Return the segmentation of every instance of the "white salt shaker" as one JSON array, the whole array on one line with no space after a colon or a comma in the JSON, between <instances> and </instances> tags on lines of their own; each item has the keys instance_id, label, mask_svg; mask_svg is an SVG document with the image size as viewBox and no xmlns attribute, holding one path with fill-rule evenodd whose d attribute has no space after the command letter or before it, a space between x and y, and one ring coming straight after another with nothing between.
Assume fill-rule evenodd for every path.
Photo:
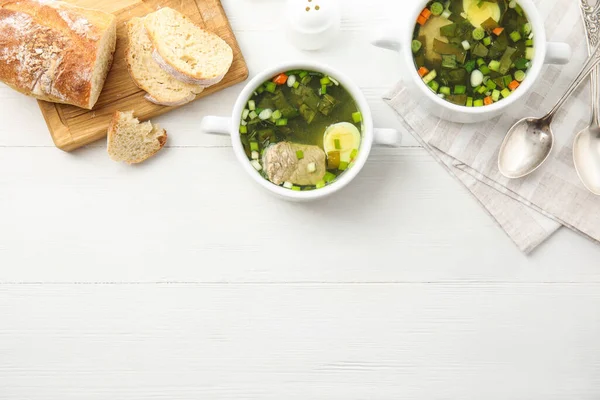
<instances>
[{"instance_id":1,"label":"white salt shaker","mask_svg":"<svg viewBox=\"0 0 600 400\"><path fill-rule=\"evenodd\" d=\"M341 21L341 15L338 0L287 0L287 21L286 28L289 39L295 46L303 50L317 50L323 48L333 41L340 29Z\"/></svg>"}]
</instances>

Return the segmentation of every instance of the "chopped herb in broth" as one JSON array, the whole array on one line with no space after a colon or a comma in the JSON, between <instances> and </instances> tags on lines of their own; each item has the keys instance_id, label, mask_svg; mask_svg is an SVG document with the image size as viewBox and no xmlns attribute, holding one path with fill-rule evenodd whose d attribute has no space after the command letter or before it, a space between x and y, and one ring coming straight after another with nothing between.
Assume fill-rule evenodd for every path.
<instances>
[{"instance_id":1,"label":"chopped herb in broth","mask_svg":"<svg viewBox=\"0 0 600 400\"><path fill-rule=\"evenodd\" d=\"M318 189L326 186L351 166L358 153L362 134L362 116L349 92L334 78L315 71L296 70L280 74L267 81L256 90L243 111L239 130L243 146L252 166L268 180L275 184L295 191Z\"/></svg>"},{"instance_id":2,"label":"chopped herb in broth","mask_svg":"<svg viewBox=\"0 0 600 400\"><path fill-rule=\"evenodd\" d=\"M521 84L526 77L534 56L534 36L531 25L520 5L514 0L453 0L437 1L430 1L418 17L411 46L416 68L424 83L441 98L460 106L475 107L491 105L511 95Z\"/></svg>"}]
</instances>

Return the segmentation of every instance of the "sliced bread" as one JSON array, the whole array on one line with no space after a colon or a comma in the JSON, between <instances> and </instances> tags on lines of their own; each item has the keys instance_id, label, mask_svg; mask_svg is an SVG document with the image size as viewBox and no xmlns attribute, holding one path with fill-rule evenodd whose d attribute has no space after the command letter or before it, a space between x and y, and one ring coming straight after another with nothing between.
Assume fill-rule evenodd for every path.
<instances>
[{"instance_id":1,"label":"sliced bread","mask_svg":"<svg viewBox=\"0 0 600 400\"><path fill-rule=\"evenodd\" d=\"M168 7L164 7L157 11L148 15L144 19L144 24L154 46L153 58L163 69L179 80L192 84L197 84L205 86L211 86L221 81L230 68L233 60L233 52L229 45L218 36L199 27L184 15Z\"/></svg>"},{"instance_id":2,"label":"sliced bread","mask_svg":"<svg viewBox=\"0 0 600 400\"><path fill-rule=\"evenodd\" d=\"M116 161L122 161L132 164L142 162L154 155L165 145L167 138L167 134L165 130L149 122L140 123L138 119L134 117L133 111L123 112L116 111L108 129L108 144L107 148L110 158Z\"/></svg>"},{"instance_id":3,"label":"sliced bread","mask_svg":"<svg viewBox=\"0 0 600 400\"><path fill-rule=\"evenodd\" d=\"M161 68L152 58L153 47L152 42L146 32L142 18L132 18L128 23L128 37L129 45L126 52L126 59L130 75L138 87L147 92L146 99L156 104L168 106L177 106L185 104L195 99L196 95L203 91L203 86L189 84L178 80Z\"/></svg>"}]
</instances>

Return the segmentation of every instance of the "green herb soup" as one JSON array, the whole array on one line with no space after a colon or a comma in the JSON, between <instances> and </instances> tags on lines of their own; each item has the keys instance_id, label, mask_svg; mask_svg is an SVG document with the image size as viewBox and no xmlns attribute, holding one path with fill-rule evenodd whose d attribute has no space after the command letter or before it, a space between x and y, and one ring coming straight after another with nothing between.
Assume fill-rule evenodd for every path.
<instances>
[{"instance_id":1,"label":"green herb soup","mask_svg":"<svg viewBox=\"0 0 600 400\"><path fill-rule=\"evenodd\" d=\"M534 35L531 24L521 6L515 0L446 0L448 1L430 1L418 17L413 37L412 48L416 68L424 83L440 97L459 106L474 107L488 106L509 96L520 86L526 77L534 56Z\"/></svg>"},{"instance_id":2,"label":"green herb soup","mask_svg":"<svg viewBox=\"0 0 600 400\"><path fill-rule=\"evenodd\" d=\"M339 175L352 166L360 147L363 126L362 116L349 92L333 77L314 71L296 70L282 73L265 82L256 90L243 111L239 129L241 140L250 163L264 178L277 185L296 191L320 189L333 182Z\"/></svg>"}]
</instances>

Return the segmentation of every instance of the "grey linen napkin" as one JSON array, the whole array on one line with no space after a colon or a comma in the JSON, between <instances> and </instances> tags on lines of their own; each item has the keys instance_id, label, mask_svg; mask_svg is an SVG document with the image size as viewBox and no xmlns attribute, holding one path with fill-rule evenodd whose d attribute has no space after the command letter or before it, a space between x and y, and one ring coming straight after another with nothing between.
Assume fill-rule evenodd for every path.
<instances>
[{"instance_id":1,"label":"grey linen napkin","mask_svg":"<svg viewBox=\"0 0 600 400\"><path fill-rule=\"evenodd\" d=\"M383 98L399 114L404 125L432 156L463 184L467 187L523 252L529 253L546 240L563 225L595 241L600 241L600 198L588 192L579 180L572 161L572 145L575 134L589 123L590 117L589 85L583 86L558 114L553 122L553 129L556 135L556 143L552 155L542 168L526 178L515 180L506 179L498 172L497 161L498 151L505 134L513 123L526 116L541 116L553 106L577 74L587 56L585 35L577 0L537 0L536 4L546 22L546 28L549 40L567 42L573 47L573 59L567 66L546 66L531 93L523 101L523 107L486 122L475 124L459 124L443 121L425 112L400 82Z\"/></svg>"}]
</instances>

